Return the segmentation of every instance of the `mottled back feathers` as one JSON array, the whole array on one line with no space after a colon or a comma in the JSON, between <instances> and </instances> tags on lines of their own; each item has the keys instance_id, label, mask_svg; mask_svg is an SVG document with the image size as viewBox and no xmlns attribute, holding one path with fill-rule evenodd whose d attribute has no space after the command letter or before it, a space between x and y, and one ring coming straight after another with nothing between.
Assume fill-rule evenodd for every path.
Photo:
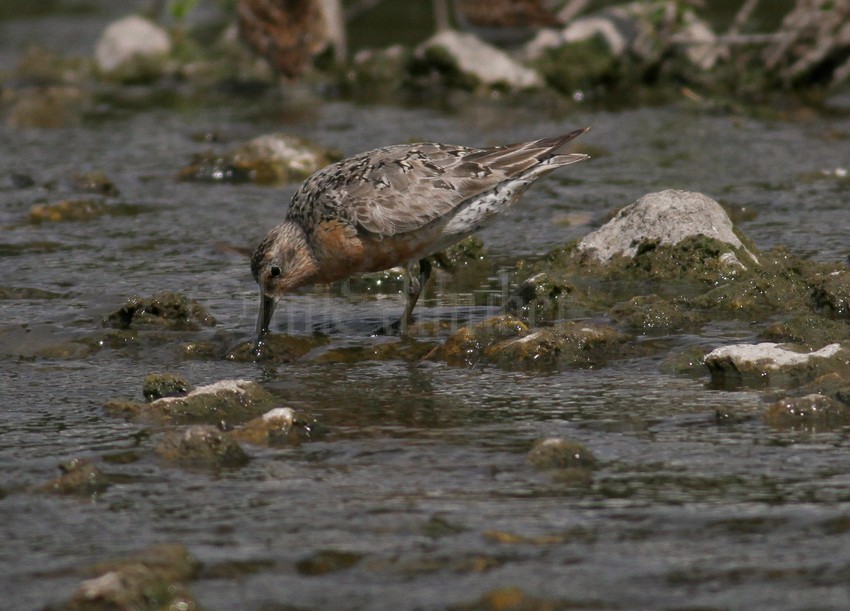
<instances>
[{"instance_id":1,"label":"mottled back feathers","mask_svg":"<svg viewBox=\"0 0 850 611\"><path fill-rule=\"evenodd\" d=\"M307 233L321 222L333 220L349 224L358 231L386 237L414 231L450 214L469 200L495 189L502 183L517 179L530 181L559 167L584 159L587 155L558 153L566 144L587 130L581 129L562 136L504 146L481 149L451 145L428 143L389 146L360 154L329 166L307 179L293 196L287 218L300 224Z\"/></svg>"}]
</instances>

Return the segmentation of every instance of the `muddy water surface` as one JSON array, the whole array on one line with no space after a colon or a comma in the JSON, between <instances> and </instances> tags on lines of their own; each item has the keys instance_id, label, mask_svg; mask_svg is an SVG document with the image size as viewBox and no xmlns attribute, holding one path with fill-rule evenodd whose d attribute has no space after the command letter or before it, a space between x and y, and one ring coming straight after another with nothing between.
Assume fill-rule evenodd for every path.
<instances>
[{"instance_id":1,"label":"muddy water surface","mask_svg":"<svg viewBox=\"0 0 850 611\"><path fill-rule=\"evenodd\" d=\"M233 345L247 339L254 326L256 295L246 259L219 245L251 246L283 216L294 187L227 186L177 182L176 173L195 153L211 147L199 138L211 132L230 144L274 130L297 134L349 154L391 143L422 139L470 144L512 142L592 125L584 140L595 159L558 172L533 187L515 211L481 234L494 265L483 272L454 280L442 273L422 302L421 319L458 324L497 312L513 263L586 234L612 212L647 192L673 187L700 191L747 213L738 226L762 248L777 246L824 261L843 261L848 253L850 183L846 179L850 120L842 117L770 122L711 114L688 106L552 117L541 111L470 102L452 112L331 102L283 103L275 96L106 114L58 131L0 128L0 286L25 290L0 300L0 586L4 609L37 608L67 599L83 576L80 567L163 542L183 543L203 564L202 576L189 587L205 608L439 608L473 602L492 590L514 586L536 598L599 608L846 608L850 603L850 451L847 430L781 432L756 419L732 425L716 424L715 410L755 413L765 404L761 391L708 389L707 378L661 374L661 356L620 361L602 368L530 373L429 362L306 359L281 366L182 357L181 344L217 335ZM142 379L152 371L178 372L197 385L227 378L254 379L328 429L328 437L290 449L247 448L253 460L240 469L199 473L165 465L151 453L159 428L106 415L101 406L107 398L141 398ZM369 329L404 306L398 284L308 289L283 300L273 329L294 334L328 333L328 350L397 340L368 337ZM199 300L219 321L212 330L175 332L171 341L97 345L77 342L101 330L101 319L135 294L146 296L167 289ZM120 190L108 203L126 206L124 213L75 222L31 224L26 219L32 206L78 196L68 184L74 173L102 170ZM584 444L600 460L589 479L560 478L530 468L525 455L535 440L558 435ZM73 457L91 457L114 481L91 500L31 492L56 474L56 465ZM639 339L675 349L696 345L710 348L754 337L751 325L743 322L708 325L699 335ZM326 550L354 554L354 565L319 575L304 570L302 561ZM420 340L441 341L448 327ZM34 184L20 184L11 174L28 175Z\"/></svg>"}]
</instances>

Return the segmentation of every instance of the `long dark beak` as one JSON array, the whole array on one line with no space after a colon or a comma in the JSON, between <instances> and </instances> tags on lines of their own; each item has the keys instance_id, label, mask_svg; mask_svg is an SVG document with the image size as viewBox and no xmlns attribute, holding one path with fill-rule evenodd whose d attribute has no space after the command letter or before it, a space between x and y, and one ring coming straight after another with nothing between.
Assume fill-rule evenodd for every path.
<instances>
[{"instance_id":1,"label":"long dark beak","mask_svg":"<svg viewBox=\"0 0 850 611\"><path fill-rule=\"evenodd\" d=\"M260 304L257 322L257 335L254 350L256 352L260 350L264 335L268 332L271 319L278 300L273 297L268 297L261 289Z\"/></svg>"}]
</instances>

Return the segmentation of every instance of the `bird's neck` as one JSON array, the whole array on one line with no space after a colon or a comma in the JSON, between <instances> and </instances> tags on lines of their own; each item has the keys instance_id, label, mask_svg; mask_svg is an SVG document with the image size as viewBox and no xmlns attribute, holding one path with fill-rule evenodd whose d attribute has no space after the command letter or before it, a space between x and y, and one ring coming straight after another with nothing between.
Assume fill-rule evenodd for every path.
<instances>
[{"instance_id":1,"label":"bird's neck","mask_svg":"<svg viewBox=\"0 0 850 611\"><path fill-rule=\"evenodd\" d=\"M280 225L277 230L277 239L279 247L286 253L286 279L283 283L284 289L288 291L314 282L316 278L319 268L317 261L303 228L297 223L290 220Z\"/></svg>"}]
</instances>

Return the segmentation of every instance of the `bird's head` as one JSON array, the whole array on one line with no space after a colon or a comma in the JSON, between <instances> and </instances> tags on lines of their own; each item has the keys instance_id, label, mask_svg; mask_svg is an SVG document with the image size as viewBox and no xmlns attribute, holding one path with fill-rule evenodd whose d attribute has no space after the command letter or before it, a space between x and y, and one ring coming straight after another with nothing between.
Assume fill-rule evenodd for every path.
<instances>
[{"instance_id":1,"label":"bird's head","mask_svg":"<svg viewBox=\"0 0 850 611\"><path fill-rule=\"evenodd\" d=\"M252 274L259 287L260 303L256 331L256 342L255 351L259 349L263 336L267 333L276 305L284 293L308 283L316 268L315 262L308 245L303 229L293 221L287 221L271 230L259 245L252 256L251 261Z\"/></svg>"}]
</instances>

